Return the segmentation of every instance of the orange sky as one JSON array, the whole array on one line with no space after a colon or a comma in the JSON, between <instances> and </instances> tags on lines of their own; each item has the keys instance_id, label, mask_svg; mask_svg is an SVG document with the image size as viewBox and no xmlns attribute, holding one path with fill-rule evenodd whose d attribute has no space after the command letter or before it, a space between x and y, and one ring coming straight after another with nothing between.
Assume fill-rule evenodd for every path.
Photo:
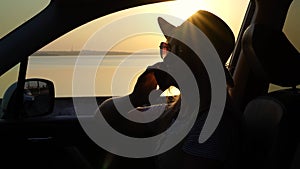
<instances>
[{"instance_id":1,"label":"orange sky","mask_svg":"<svg viewBox=\"0 0 300 169\"><path fill-rule=\"evenodd\" d=\"M95 20L90 23L83 26L62 37L58 40L46 46L41 50L55 50L60 51L64 50L68 51L73 50L81 50L89 38L99 29L112 23L121 18L136 14L147 13L162 14L167 14L185 19L197 10L202 9L207 10L221 17L231 28L237 37L238 32L248 4L249 0L177 0L175 1L148 5L121 11ZM43 9L49 4L50 0L28 0L24 1L16 0L1 0L0 11L0 39L15 28L29 19ZM114 50L130 51L134 51L152 48L157 48L157 44L165 38L161 35L157 35L149 36L149 34L144 37L142 36L135 36L124 40L116 46L115 45ZM300 7L300 0L294 0L292 4L289 12L284 31L293 44L296 44L297 49L300 50L300 41L298 37L300 21L297 17L288 17L291 16L295 16ZM155 20L147 20L144 22L149 24L144 27L153 27L154 30L159 28ZM130 29L130 25L120 25L114 30L126 29ZM107 36L113 36L115 32L111 31L112 32L107 32ZM100 48L97 50L101 50L101 46Z\"/></svg>"},{"instance_id":2,"label":"orange sky","mask_svg":"<svg viewBox=\"0 0 300 169\"><path fill-rule=\"evenodd\" d=\"M158 17L166 14L180 18L185 19L201 8L202 9L207 10L214 13L222 18L232 29L236 36L237 36L238 31L248 4L249 0L179 0L181 1L167 2L143 6L122 11L97 19L81 27L76 29L45 47L41 49L46 51L53 50L61 51L65 50L67 51L74 50L82 50L88 39L96 32L105 26L109 26L120 19L124 19L126 17L137 14L150 13L157 16L152 19L146 18L144 23L137 23L139 27L143 27L148 30L150 26L153 31L159 32L159 28L156 19ZM134 35L123 40L114 46L113 50L120 51L128 51L133 52L148 49L157 49L159 41L164 41L164 36L161 34L146 34L142 35ZM133 25L129 24L122 24L114 27L109 31L107 33L105 38L109 41L110 37L114 36L120 29L125 30L131 30ZM182 24L180 22L171 20L167 20L176 25ZM90 50L103 50L100 45Z\"/></svg>"}]
</instances>

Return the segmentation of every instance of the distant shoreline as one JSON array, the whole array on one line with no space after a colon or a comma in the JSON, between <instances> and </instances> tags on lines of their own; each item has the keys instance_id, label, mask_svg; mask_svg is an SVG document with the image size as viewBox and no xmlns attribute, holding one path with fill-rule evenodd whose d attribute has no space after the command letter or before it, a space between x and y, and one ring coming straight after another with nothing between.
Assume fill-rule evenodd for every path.
<instances>
[{"instance_id":1,"label":"distant shoreline","mask_svg":"<svg viewBox=\"0 0 300 169\"><path fill-rule=\"evenodd\" d=\"M131 55L134 53L132 52L114 51L108 51L110 52L102 51L91 51L85 50L87 51L38 51L32 54L31 56L75 56L80 54L83 55ZM159 53L153 52L140 52L138 54L152 55L156 55Z\"/></svg>"}]
</instances>

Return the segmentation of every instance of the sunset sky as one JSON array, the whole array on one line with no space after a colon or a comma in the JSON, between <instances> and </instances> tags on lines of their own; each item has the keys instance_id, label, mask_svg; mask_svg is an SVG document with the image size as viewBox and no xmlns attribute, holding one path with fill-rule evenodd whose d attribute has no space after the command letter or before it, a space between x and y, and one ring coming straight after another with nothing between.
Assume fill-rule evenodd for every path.
<instances>
[{"instance_id":1,"label":"sunset sky","mask_svg":"<svg viewBox=\"0 0 300 169\"><path fill-rule=\"evenodd\" d=\"M82 50L82 48L90 37L96 32L102 28L127 17L129 16L146 13L150 13L157 17L150 18L146 18L143 22L130 24L117 25L111 28L109 32L107 32L103 38L109 40L115 33L120 31L120 27L123 30L131 30L133 25L143 27L147 30L150 30L155 32L159 32L159 27L156 18L159 16L164 16L165 14L180 18L180 21L167 19L175 25L181 24L183 20L187 18L198 10L202 9L210 11L221 17L232 29L236 35L236 37L247 7L248 0L179 0L181 1L158 3L134 8L118 12L95 20L73 31L56 41L43 48L42 50ZM129 37L116 45L113 50L120 51L127 51L132 52L146 49L157 48L159 42L165 40L162 34L142 34ZM90 50L103 50L100 45Z\"/></svg>"},{"instance_id":2,"label":"sunset sky","mask_svg":"<svg viewBox=\"0 0 300 169\"><path fill-rule=\"evenodd\" d=\"M89 38L96 32L103 27L108 26L122 18L137 14L148 13L152 13L158 17L159 16L166 14L183 19L185 19L199 9L207 10L214 13L222 18L232 29L236 36L242 21L249 0L180 0L172 2L166 2L138 7L122 11L108 15L95 20L83 26L78 28L43 48L42 50L70 51L71 50L81 50ZM37 13L50 3L46 0L28 0L24 1L18 0L2 0L0 8L0 19L1 23L0 32L0 38L16 27L27 20L33 15ZM153 48L157 48L157 43L164 40L163 35L145 34L145 36L141 35L129 37L114 47L114 50L123 51L133 51ZM156 32L159 28L157 23L156 19L149 19L139 26L143 26L146 28L152 27ZM130 30L133 25L124 25L116 26L114 31L107 32L107 36L113 36L116 31L121 28L124 30ZM182 22L171 22L176 25L178 25ZM97 50L101 50L100 46Z\"/></svg>"},{"instance_id":3,"label":"sunset sky","mask_svg":"<svg viewBox=\"0 0 300 169\"><path fill-rule=\"evenodd\" d=\"M57 40L43 48L42 50L53 50L60 51L81 50L91 36L100 29L128 16L145 13L152 13L155 15L160 16L166 14L183 19L185 19L199 9L207 10L221 17L231 28L237 37L239 29L243 19L249 0L178 0L176 1L159 3L128 9L102 17L74 30ZM0 11L0 39L15 28L29 19L47 6L50 0L1 0ZM133 51L153 48L157 48L157 44L165 38L161 35L153 35L145 34L145 36L141 35L129 37L114 47L115 50L128 51ZM288 17L286 22L292 24L286 24L284 30L287 34L288 38L295 44L298 50L300 50L300 39L298 38L300 21L297 17ZM300 7L300 1L294 0L291 6L288 16L295 16ZM156 19L144 21L143 25L138 26L151 27L156 31L159 29ZM130 30L133 25L119 25L114 28L116 30L114 31L107 32L107 36L113 36L116 31L120 30L120 28ZM180 22L172 22L176 25L180 24ZM101 46L100 48L96 50L101 50Z\"/></svg>"}]
</instances>

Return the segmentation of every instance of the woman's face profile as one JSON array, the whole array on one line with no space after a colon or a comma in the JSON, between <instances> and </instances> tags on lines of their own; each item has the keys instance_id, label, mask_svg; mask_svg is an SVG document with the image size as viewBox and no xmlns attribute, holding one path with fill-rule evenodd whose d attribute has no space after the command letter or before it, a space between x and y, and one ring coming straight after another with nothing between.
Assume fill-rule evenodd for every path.
<instances>
[{"instance_id":1,"label":"woman's face profile","mask_svg":"<svg viewBox=\"0 0 300 169\"><path fill-rule=\"evenodd\" d=\"M155 74L156 78L159 85L162 90L167 89L171 86L179 87L177 83L171 75L175 75L182 74L182 64L186 64L185 61L190 54L189 49L188 47L179 41L173 38L169 38L168 37L167 42L163 42L160 44L161 54L163 54L163 64L159 65L165 70L168 72L158 71Z\"/></svg>"}]
</instances>

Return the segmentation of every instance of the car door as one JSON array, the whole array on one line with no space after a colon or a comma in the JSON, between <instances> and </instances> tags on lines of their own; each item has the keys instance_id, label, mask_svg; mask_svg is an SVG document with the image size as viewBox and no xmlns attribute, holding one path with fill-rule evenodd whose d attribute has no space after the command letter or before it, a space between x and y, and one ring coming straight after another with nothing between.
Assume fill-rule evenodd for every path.
<instances>
[{"instance_id":1,"label":"car door","mask_svg":"<svg viewBox=\"0 0 300 169\"><path fill-rule=\"evenodd\" d=\"M12 119L1 119L1 131L5 136L3 143L7 145L6 151L9 155L3 154L3 159L8 160L5 164L10 165L15 161L14 154L21 153L19 159L23 158L23 162L29 166L35 166L48 164L55 169L63 160L62 166L81 166L85 167L108 163L114 167L123 165L132 166L131 161L137 169L150 163L153 164L153 159L136 159L120 158L105 151L94 144L81 128L74 106L74 98L76 98L87 107L95 107L109 97L125 95L131 91L137 77L147 66L160 61L158 46L152 51L153 44L147 47L152 50L140 51L136 47L131 51L122 51L129 43L137 47L139 42L146 41L157 44L164 39L162 34L148 34L141 36L137 34L123 41L119 39L113 44L112 49L102 48L111 37L127 27L128 29L142 25L146 31L155 20L158 15L168 16L164 13L145 14L146 8L135 9L140 12L126 17L127 11L121 11L122 17L114 18L116 14L106 15L128 8L159 1L111 1L107 2L93 1L60 1L52 0L46 8L28 21L1 39L0 44L0 75L9 72L14 78L9 81L5 79L2 81L7 82L4 90L16 80L20 84L25 83L25 78L41 78L51 80L54 84L56 95L53 112L46 116ZM90 83L96 86L92 94L89 90L74 94L74 89L72 85L75 65L79 68L91 66L98 68L91 72L96 79ZM222 3L208 5L205 9L214 11L229 23L237 36L247 5L247 1L237 12L235 24L229 18L233 15L229 12L231 9L229 1L223 10L218 11ZM75 42L84 36L84 29L91 29L87 27L95 27L83 41L83 48L79 48ZM99 32L104 38L97 43L90 43L92 36ZM84 86L87 82L84 78L91 74L82 71L77 77L83 78L78 81ZM85 116L94 114L95 109L88 109L81 117L87 121L91 119ZM93 50L89 48L89 44L99 45L99 50ZM65 46L68 50L61 50L60 46ZM90 25L79 26L91 21ZM62 39L54 40L61 35ZM133 17L135 22L129 23ZM117 161L111 163L112 158ZM159 29L152 32L157 33ZM44 159L40 154L45 155ZM93 19L103 17L98 20ZM73 33L73 37L68 35Z\"/></svg>"}]
</instances>

